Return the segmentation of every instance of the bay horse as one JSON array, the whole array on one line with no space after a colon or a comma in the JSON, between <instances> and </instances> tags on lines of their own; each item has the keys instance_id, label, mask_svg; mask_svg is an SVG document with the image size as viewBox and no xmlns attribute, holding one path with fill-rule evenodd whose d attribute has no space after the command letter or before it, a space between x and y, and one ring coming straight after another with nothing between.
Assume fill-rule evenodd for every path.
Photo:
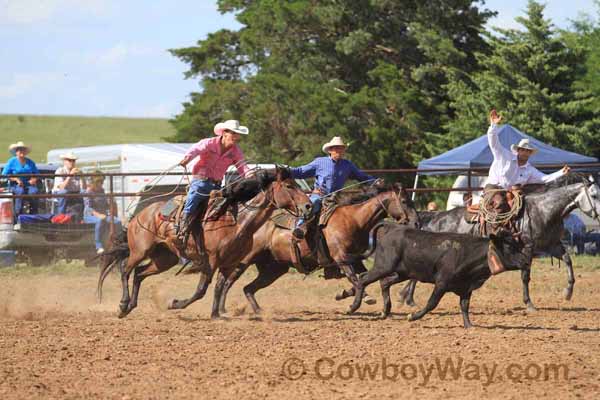
<instances>
[{"instance_id":1,"label":"bay horse","mask_svg":"<svg viewBox=\"0 0 600 400\"><path fill-rule=\"evenodd\" d=\"M118 244L115 251L108 254L101 271L98 286L98 294L101 295L103 281L112 267L119 262L121 266L122 298L119 305L120 312L119 317L123 318L137 306L140 284L146 278L166 271L178 263L181 256L189 259L200 273L200 278L195 292L189 299L172 301L170 308L182 308L203 297L212 279L214 272L220 268L229 270L238 265L241 259L249 252L253 245L253 235L269 218L275 210L282 209L296 216L307 215L312 205L307 196L290 177L288 169L277 169L274 174L259 170L256 177L242 180L227 194L228 202L247 202L243 206L235 219L226 213L215 219L205 218L202 228L198 222L193 223L185 254L181 254L175 243L176 236L173 222L163 220L160 215L160 210L166 201L153 203L132 218L127 227L126 242ZM131 272L134 272L132 293L130 298L128 282ZM204 242L205 258L198 252L198 244ZM141 264L145 259L151 260L147 263Z\"/></svg>"},{"instance_id":2,"label":"bay horse","mask_svg":"<svg viewBox=\"0 0 600 400\"><path fill-rule=\"evenodd\" d=\"M590 217L598 219L600 212L600 187L591 179L589 180L580 174L572 173L548 184L543 192L527 194L524 198L524 211L520 222L523 238L533 245L533 257L547 254L563 260L567 267L568 285L563 292L567 301L571 299L575 282L572 261L561 242L563 231L563 218L569 213L577 208ZM419 213L423 229L435 232L446 232L467 233L478 232L478 229L464 220L465 207L459 207L448 211ZM523 290L523 300L529 311L536 311L529 294L529 287L531 264L531 259L527 266L521 270L521 274ZM416 281L410 280L400 292L400 301L410 306L414 305L414 292Z\"/></svg>"},{"instance_id":3,"label":"bay horse","mask_svg":"<svg viewBox=\"0 0 600 400\"><path fill-rule=\"evenodd\" d=\"M387 216L392 217L397 221L418 227L418 216L413 204L406 192L400 184L384 188L373 188L370 193L355 195L348 199L340 199L340 205L335 210L322 230L328 249L334 265L339 265L353 287L336 296L337 300L353 295L358 281L358 274L366 271L364 264L359 259L351 265L340 261L346 261L349 254L361 253L368 248L370 230ZM221 269L216 283L213 308L217 307L222 314L226 312L225 305L227 293L231 287L250 265L255 264L258 270L258 276L242 289L255 314L262 311L255 298L255 292L270 285L294 267L290 245L292 238L292 231L278 226L272 221L268 221L255 233L251 251L242 259L238 267L227 274L227 270ZM302 263L307 264L312 261L303 255Z\"/></svg>"}]
</instances>

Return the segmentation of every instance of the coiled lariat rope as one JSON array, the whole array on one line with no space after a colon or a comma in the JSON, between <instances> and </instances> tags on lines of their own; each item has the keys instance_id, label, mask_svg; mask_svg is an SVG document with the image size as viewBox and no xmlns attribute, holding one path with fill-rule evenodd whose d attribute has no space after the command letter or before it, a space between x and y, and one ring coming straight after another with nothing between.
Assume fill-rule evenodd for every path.
<instances>
[{"instance_id":1,"label":"coiled lariat rope","mask_svg":"<svg viewBox=\"0 0 600 400\"><path fill-rule=\"evenodd\" d=\"M481 201L481 205L479 209L480 214L481 214L486 222L493 224L504 224L516 216L521 208L522 202L522 195L516 191L511 192L514 197L511 208L509 211L502 213L497 213L493 211L490 211L490 204L495 194L499 192L508 192L503 189L493 189L485 192Z\"/></svg>"}]
</instances>

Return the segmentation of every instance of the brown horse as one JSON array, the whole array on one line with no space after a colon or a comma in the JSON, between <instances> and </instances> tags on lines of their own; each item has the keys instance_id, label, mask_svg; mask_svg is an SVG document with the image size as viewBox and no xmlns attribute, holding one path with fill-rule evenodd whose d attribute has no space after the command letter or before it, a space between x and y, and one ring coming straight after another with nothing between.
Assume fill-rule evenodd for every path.
<instances>
[{"instance_id":1,"label":"brown horse","mask_svg":"<svg viewBox=\"0 0 600 400\"><path fill-rule=\"evenodd\" d=\"M410 223L418 227L418 215L409 197L400 185L395 185L390 188L377 188L374 193L363 195L341 202L354 203L338 206L322 231L328 247L329 253L335 264L339 265L353 286L351 290L345 290L336 296L337 300L354 295L358 274L367 271L362 261L357 261L351 265L345 262L350 254L363 253L368 247L369 231L388 215L400 222ZM255 233L252 250L243 259L235 271L220 270L215 287L214 308L218 305L220 312L225 313L226 296L229 289L250 265L255 264L258 270L258 276L243 289L245 294L255 313L260 313L260 308L254 296L257 291L270 285L287 272L293 265L290 244L292 237L291 230L282 228L269 221ZM303 259L303 263L308 264L311 260Z\"/></svg>"},{"instance_id":2,"label":"brown horse","mask_svg":"<svg viewBox=\"0 0 600 400\"><path fill-rule=\"evenodd\" d=\"M228 201L252 201L243 205L236 219L225 213L217 219L206 219L202 225L195 223L188 241L185 255L181 254L174 242L176 237L173 223L161 219L159 211L165 202L157 202L144 209L128 223L126 245L122 243L106 257L98 283L98 292L101 296L102 283L111 267L121 262L121 277L123 289L119 317L125 317L136 307L141 283L146 277L164 272L178 263L180 257L184 256L192 261L194 268L200 271L200 279L195 292L191 298L184 300L174 300L169 308L183 308L203 297L215 271L220 268L232 270L253 247L253 235L269 218L276 209L283 209L297 216L308 213L312 204L306 195L289 176L289 169L278 169L274 175L262 170L255 179L241 181L244 190L230 194ZM134 272L132 295L129 295L129 275ZM203 242L206 250L204 258L198 251L198 244ZM124 268L122 263L126 258L127 262ZM151 260L145 264L140 264L147 259ZM212 317L217 317L218 313L213 313Z\"/></svg>"}]
</instances>

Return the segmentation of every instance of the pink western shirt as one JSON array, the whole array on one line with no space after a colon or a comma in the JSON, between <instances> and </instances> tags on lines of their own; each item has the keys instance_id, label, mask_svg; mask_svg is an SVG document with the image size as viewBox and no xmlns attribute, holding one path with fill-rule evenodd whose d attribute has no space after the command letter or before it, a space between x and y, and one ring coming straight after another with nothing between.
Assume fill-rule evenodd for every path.
<instances>
[{"instance_id":1,"label":"pink western shirt","mask_svg":"<svg viewBox=\"0 0 600 400\"><path fill-rule=\"evenodd\" d=\"M195 178L208 178L216 181L221 182L228 167L234 164L241 176L245 176L249 169L245 162L243 153L237 144L233 146L221 154L220 136L203 139L191 147L185 156L193 158L200 157L193 167L192 172Z\"/></svg>"}]
</instances>

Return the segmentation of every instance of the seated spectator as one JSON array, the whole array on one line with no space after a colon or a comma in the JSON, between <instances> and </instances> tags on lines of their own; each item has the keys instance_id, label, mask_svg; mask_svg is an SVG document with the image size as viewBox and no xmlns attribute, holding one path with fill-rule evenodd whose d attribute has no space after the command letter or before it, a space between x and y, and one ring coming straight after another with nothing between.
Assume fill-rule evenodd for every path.
<instances>
[{"instance_id":1,"label":"seated spectator","mask_svg":"<svg viewBox=\"0 0 600 400\"><path fill-rule=\"evenodd\" d=\"M585 225L577 215L572 213L564 218L564 225L568 235L568 240L570 245L575 246L577 250L577 254L585 254L585 243L595 243L595 250L594 254L597 254L600 249L600 233L592 232L587 232Z\"/></svg>"},{"instance_id":2,"label":"seated spectator","mask_svg":"<svg viewBox=\"0 0 600 400\"><path fill-rule=\"evenodd\" d=\"M438 211L438 207L436 202L432 201L427 204L427 211Z\"/></svg>"},{"instance_id":3,"label":"seated spectator","mask_svg":"<svg viewBox=\"0 0 600 400\"><path fill-rule=\"evenodd\" d=\"M8 160L2 172L2 175L17 174L38 174L39 172L35 163L30 159L25 156L31 151L31 147L20 141L9 146L9 150L13 157ZM38 194L37 183L37 178L24 176L22 177L13 177L9 178L9 190L15 195ZM14 218L17 219L19 214L23 212L24 198L14 198ZM36 197L28 199L31 214L37 214L39 201Z\"/></svg>"},{"instance_id":4,"label":"seated spectator","mask_svg":"<svg viewBox=\"0 0 600 400\"><path fill-rule=\"evenodd\" d=\"M98 255L104 253L104 247L102 241L102 234L103 226L112 220L115 225L115 232L121 231L121 222L115 217L116 211L116 204L107 197L101 196L96 197L84 197L84 215L83 219L85 223L95 223L95 244ZM103 187L104 177L98 176L88 180L86 193L97 194L105 194ZM96 171L96 173L101 173L101 171Z\"/></svg>"},{"instance_id":5,"label":"seated spectator","mask_svg":"<svg viewBox=\"0 0 600 400\"><path fill-rule=\"evenodd\" d=\"M57 175L69 175L71 176L63 177L57 176L54 180L54 185L52 191L55 194L67 194L80 193L82 189L80 179L76 175L80 173L79 169L75 165L77 158L77 156L71 152L59 156L63 161L63 166L57 169L55 173ZM72 205L83 202L80 198L75 198L59 197L57 200L57 209L55 214L67 214L67 204Z\"/></svg>"}]
</instances>

